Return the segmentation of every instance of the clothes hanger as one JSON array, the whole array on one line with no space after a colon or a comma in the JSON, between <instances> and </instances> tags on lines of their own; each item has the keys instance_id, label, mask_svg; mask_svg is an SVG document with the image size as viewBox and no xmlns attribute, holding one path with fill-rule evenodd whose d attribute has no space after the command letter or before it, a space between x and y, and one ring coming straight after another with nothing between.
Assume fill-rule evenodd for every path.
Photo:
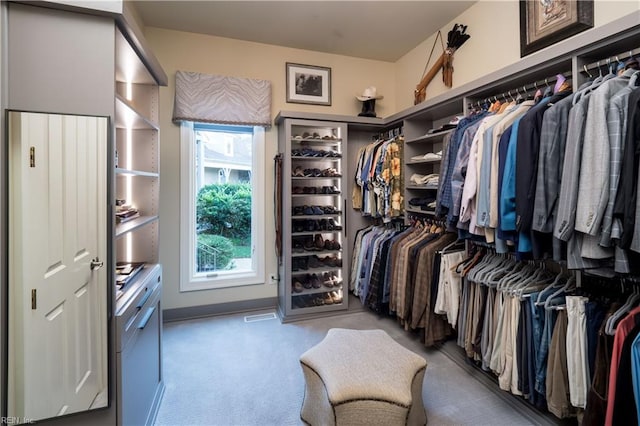
<instances>
[{"instance_id":1,"label":"clothes hanger","mask_svg":"<svg viewBox=\"0 0 640 426\"><path fill-rule=\"evenodd\" d=\"M488 253L483 257L482 261L475 265L470 271L467 277L470 280L474 282L478 282L478 275L482 272L487 268L491 268L492 262L496 260L496 255L492 253Z\"/></svg>"},{"instance_id":2,"label":"clothes hanger","mask_svg":"<svg viewBox=\"0 0 640 426\"><path fill-rule=\"evenodd\" d=\"M512 284L521 280L530 275L534 272L532 269L530 264L525 262L520 262L522 265L522 267L515 270L508 274L500 280L496 288L500 291L507 292Z\"/></svg>"},{"instance_id":3,"label":"clothes hanger","mask_svg":"<svg viewBox=\"0 0 640 426\"><path fill-rule=\"evenodd\" d=\"M491 258L488 261L483 267L476 272L474 276L475 278L475 282L479 283L483 283L485 280L485 278L489 273L498 268L501 268L504 263L509 260L498 254L492 254Z\"/></svg>"},{"instance_id":4,"label":"clothes hanger","mask_svg":"<svg viewBox=\"0 0 640 426\"><path fill-rule=\"evenodd\" d=\"M515 290L515 294L521 299L525 298L530 297L530 293L546 288L550 283L554 282L557 276L552 274L544 267L543 267L538 278L529 282L523 286L521 286Z\"/></svg>"},{"instance_id":5,"label":"clothes hanger","mask_svg":"<svg viewBox=\"0 0 640 426\"><path fill-rule=\"evenodd\" d=\"M557 297L565 293L575 286L575 277L571 276L567 281L564 286L557 290L548 297L544 303L545 309L551 309L557 306L552 305L552 301Z\"/></svg>"},{"instance_id":6,"label":"clothes hanger","mask_svg":"<svg viewBox=\"0 0 640 426\"><path fill-rule=\"evenodd\" d=\"M522 280L514 282L510 289L510 295L517 296L520 289L525 288L530 285L538 282L542 280L547 270L531 265L534 269L534 273Z\"/></svg>"},{"instance_id":7,"label":"clothes hanger","mask_svg":"<svg viewBox=\"0 0 640 426\"><path fill-rule=\"evenodd\" d=\"M511 259L511 264L504 269L496 273L491 275L487 280L487 286L497 289L501 284L504 285L504 283L509 282L510 278L509 277L523 268L525 265L521 262L517 262Z\"/></svg>"},{"instance_id":8,"label":"clothes hanger","mask_svg":"<svg viewBox=\"0 0 640 426\"><path fill-rule=\"evenodd\" d=\"M609 335L614 335L616 328L617 324L633 307L640 299L640 292L637 287L638 286L633 286L632 292L629 296L624 304L615 312L611 316L607 321L605 328L605 332Z\"/></svg>"},{"instance_id":9,"label":"clothes hanger","mask_svg":"<svg viewBox=\"0 0 640 426\"><path fill-rule=\"evenodd\" d=\"M448 254L447 251L452 248L457 247L455 246L461 244L465 244L464 240L457 239L440 250L440 255ZM451 252L456 252L464 250L464 246L461 246L459 250L457 249L454 251Z\"/></svg>"},{"instance_id":10,"label":"clothes hanger","mask_svg":"<svg viewBox=\"0 0 640 426\"><path fill-rule=\"evenodd\" d=\"M544 92L543 94L543 98L545 98L553 94L553 89L549 86L548 82L548 78L545 78L545 83L546 87Z\"/></svg>"},{"instance_id":11,"label":"clothes hanger","mask_svg":"<svg viewBox=\"0 0 640 426\"><path fill-rule=\"evenodd\" d=\"M500 278L509 273L516 265L518 264L511 259L505 256L505 262L499 266L490 271L484 276L483 280L483 284L490 287L495 287Z\"/></svg>"},{"instance_id":12,"label":"clothes hanger","mask_svg":"<svg viewBox=\"0 0 640 426\"><path fill-rule=\"evenodd\" d=\"M552 293L557 289L564 286L568 277L563 273L559 273L554 281L542 291L538 295L537 299L535 303L536 306L540 306L544 304L543 297L546 301L546 296L548 293Z\"/></svg>"}]
</instances>

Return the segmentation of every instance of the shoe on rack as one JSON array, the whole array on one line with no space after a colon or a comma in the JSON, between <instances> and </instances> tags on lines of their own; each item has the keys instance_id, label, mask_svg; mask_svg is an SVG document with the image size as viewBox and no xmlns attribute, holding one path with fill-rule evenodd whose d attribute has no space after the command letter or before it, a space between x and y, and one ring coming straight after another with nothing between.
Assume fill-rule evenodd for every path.
<instances>
[{"instance_id":1,"label":"shoe on rack","mask_svg":"<svg viewBox=\"0 0 640 426\"><path fill-rule=\"evenodd\" d=\"M324 214L336 214L337 212L336 208L334 206L328 205L330 206L322 206L321 208Z\"/></svg>"},{"instance_id":2,"label":"shoe on rack","mask_svg":"<svg viewBox=\"0 0 640 426\"><path fill-rule=\"evenodd\" d=\"M342 279L338 277L338 275L334 272L331 273L331 278L333 282L333 286L336 287L340 286L342 283Z\"/></svg>"},{"instance_id":3,"label":"shoe on rack","mask_svg":"<svg viewBox=\"0 0 640 426\"><path fill-rule=\"evenodd\" d=\"M311 268L319 268L325 265L319 260L319 258L315 255L308 257L308 267Z\"/></svg>"},{"instance_id":4,"label":"shoe on rack","mask_svg":"<svg viewBox=\"0 0 640 426\"><path fill-rule=\"evenodd\" d=\"M302 284L298 280L294 280L292 287L293 292L295 293L299 293L303 292L304 288Z\"/></svg>"},{"instance_id":5,"label":"shoe on rack","mask_svg":"<svg viewBox=\"0 0 640 426\"><path fill-rule=\"evenodd\" d=\"M304 171L301 166L297 166L292 173L292 176L295 177L303 177L305 176Z\"/></svg>"},{"instance_id":6,"label":"shoe on rack","mask_svg":"<svg viewBox=\"0 0 640 426\"><path fill-rule=\"evenodd\" d=\"M337 225L334 219L331 218L327 220L329 230L342 230L342 226L341 225Z\"/></svg>"},{"instance_id":7,"label":"shoe on rack","mask_svg":"<svg viewBox=\"0 0 640 426\"><path fill-rule=\"evenodd\" d=\"M335 256L326 256L320 260L324 266L332 267L336 267L335 258Z\"/></svg>"},{"instance_id":8,"label":"shoe on rack","mask_svg":"<svg viewBox=\"0 0 640 426\"><path fill-rule=\"evenodd\" d=\"M292 304L294 309L302 309L307 307L306 300L304 295L302 295L298 296L292 297Z\"/></svg>"},{"instance_id":9,"label":"shoe on rack","mask_svg":"<svg viewBox=\"0 0 640 426\"><path fill-rule=\"evenodd\" d=\"M331 305L334 303L332 298L329 293L324 293L323 296L323 300L325 305Z\"/></svg>"},{"instance_id":10,"label":"shoe on rack","mask_svg":"<svg viewBox=\"0 0 640 426\"><path fill-rule=\"evenodd\" d=\"M303 192L303 188L298 186L294 186L292 189L292 193L295 194L302 194Z\"/></svg>"},{"instance_id":11,"label":"shoe on rack","mask_svg":"<svg viewBox=\"0 0 640 426\"><path fill-rule=\"evenodd\" d=\"M327 168L321 171L321 175L324 177L341 177L341 176L335 168Z\"/></svg>"},{"instance_id":12,"label":"shoe on rack","mask_svg":"<svg viewBox=\"0 0 640 426\"><path fill-rule=\"evenodd\" d=\"M310 274L306 274L305 278L301 280L301 282L302 286L306 289L311 289L312 287L311 278Z\"/></svg>"},{"instance_id":13,"label":"shoe on rack","mask_svg":"<svg viewBox=\"0 0 640 426\"><path fill-rule=\"evenodd\" d=\"M321 215L325 214L325 211L319 206L313 206L311 207L312 211L312 214L317 215Z\"/></svg>"},{"instance_id":14,"label":"shoe on rack","mask_svg":"<svg viewBox=\"0 0 640 426\"><path fill-rule=\"evenodd\" d=\"M314 241L315 240L311 237L304 240L303 246L304 250L309 251L315 251L316 249Z\"/></svg>"},{"instance_id":15,"label":"shoe on rack","mask_svg":"<svg viewBox=\"0 0 640 426\"><path fill-rule=\"evenodd\" d=\"M322 219L318 221L319 230L323 231L330 230L328 223L329 222L325 219Z\"/></svg>"},{"instance_id":16,"label":"shoe on rack","mask_svg":"<svg viewBox=\"0 0 640 426\"><path fill-rule=\"evenodd\" d=\"M328 288L332 288L333 286L333 281L329 273L327 272L326 271L323 275L323 285Z\"/></svg>"},{"instance_id":17,"label":"shoe on rack","mask_svg":"<svg viewBox=\"0 0 640 426\"><path fill-rule=\"evenodd\" d=\"M332 291L330 294L333 301L333 304L341 304L342 302L342 296L336 291Z\"/></svg>"},{"instance_id":18,"label":"shoe on rack","mask_svg":"<svg viewBox=\"0 0 640 426\"><path fill-rule=\"evenodd\" d=\"M321 288L321 282L318 276L314 273L311 277L311 284L314 289L318 289Z\"/></svg>"},{"instance_id":19,"label":"shoe on rack","mask_svg":"<svg viewBox=\"0 0 640 426\"><path fill-rule=\"evenodd\" d=\"M299 257L298 260L298 266L300 270L308 270L308 261L307 257Z\"/></svg>"},{"instance_id":20,"label":"shoe on rack","mask_svg":"<svg viewBox=\"0 0 640 426\"><path fill-rule=\"evenodd\" d=\"M303 252L304 250L303 242L301 240L297 239L294 239L292 245L292 252L297 253Z\"/></svg>"},{"instance_id":21,"label":"shoe on rack","mask_svg":"<svg viewBox=\"0 0 640 426\"><path fill-rule=\"evenodd\" d=\"M317 250L321 250L324 248L326 248L326 241L324 241L322 235L318 234L316 234L314 238L314 241L315 247Z\"/></svg>"},{"instance_id":22,"label":"shoe on rack","mask_svg":"<svg viewBox=\"0 0 640 426\"><path fill-rule=\"evenodd\" d=\"M294 232L304 232L305 226L305 221L303 220L293 220L293 228Z\"/></svg>"}]
</instances>

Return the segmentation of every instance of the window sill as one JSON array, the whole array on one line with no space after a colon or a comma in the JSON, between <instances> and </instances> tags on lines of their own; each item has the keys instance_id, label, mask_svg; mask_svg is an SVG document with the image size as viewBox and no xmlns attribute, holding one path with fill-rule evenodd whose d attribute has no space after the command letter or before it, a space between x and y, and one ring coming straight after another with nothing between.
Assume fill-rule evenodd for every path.
<instances>
[{"instance_id":1,"label":"window sill","mask_svg":"<svg viewBox=\"0 0 640 426\"><path fill-rule=\"evenodd\" d=\"M180 292L186 292L208 290L213 290L238 287L248 286L265 285L267 280L258 278L255 274L248 274L244 276L240 275L236 275L227 278L221 277L214 279L203 278L199 279L193 279L186 284L180 286Z\"/></svg>"}]
</instances>

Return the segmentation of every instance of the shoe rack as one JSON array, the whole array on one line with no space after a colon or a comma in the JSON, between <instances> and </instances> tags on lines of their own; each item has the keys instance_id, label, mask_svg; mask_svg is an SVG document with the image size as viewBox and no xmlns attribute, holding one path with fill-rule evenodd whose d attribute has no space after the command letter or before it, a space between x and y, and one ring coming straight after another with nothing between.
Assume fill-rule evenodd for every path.
<instances>
[{"instance_id":1,"label":"shoe rack","mask_svg":"<svg viewBox=\"0 0 640 426\"><path fill-rule=\"evenodd\" d=\"M299 318L320 313L347 309L347 293L342 291L346 280L344 254L346 230L344 211L346 205L343 154L346 145L347 125L339 123L293 119L285 119L279 123L279 152L283 153L282 178L282 256L279 274L279 309L282 320Z\"/></svg>"}]
</instances>

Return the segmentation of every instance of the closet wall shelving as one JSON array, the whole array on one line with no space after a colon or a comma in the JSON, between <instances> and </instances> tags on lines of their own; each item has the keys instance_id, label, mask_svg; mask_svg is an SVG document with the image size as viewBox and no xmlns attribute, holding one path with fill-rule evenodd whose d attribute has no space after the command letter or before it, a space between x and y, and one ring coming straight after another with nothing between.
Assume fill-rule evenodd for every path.
<instances>
[{"instance_id":1,"label":"closet wall shelving","mask_svg":"<svg viewBox=\"0 0 640 426\"><path fill-rule=\"evenodd\" d=\"M347 146L348 162L342 167L347 177L347 185L353 186L353 176L356 163L355 154L361 145L371 142L373 136L391 128L403 127L404 141L405 222L411 215L424 213L407 207L410 199L427 190L414 188L410 181L412 173L439 173L440 161L413 161L411 157L430 152L436 152L443 148L442 142L446 133L429 134L429 131L449 122L456 116L468 112L469 106L483 100L511 92L515 96L517 90L522 90L524 85L531 89L532 84L551 80L558 74L565 74L575 89L589 78L583 71L585 66L591 70L598 61L604 66L608 60L640 48L640 10L610 23L584 32L525 57L510 65L385 118L367 118L352 116L281 111L276 119L277 124L287 119L316 120L335 124L342 123L347 126L348 142ZM370 223L354 210L348 207L344 214L351 222L345 235L347 244L352 244L356 230Z\"/></svg>"}]
</instances>

